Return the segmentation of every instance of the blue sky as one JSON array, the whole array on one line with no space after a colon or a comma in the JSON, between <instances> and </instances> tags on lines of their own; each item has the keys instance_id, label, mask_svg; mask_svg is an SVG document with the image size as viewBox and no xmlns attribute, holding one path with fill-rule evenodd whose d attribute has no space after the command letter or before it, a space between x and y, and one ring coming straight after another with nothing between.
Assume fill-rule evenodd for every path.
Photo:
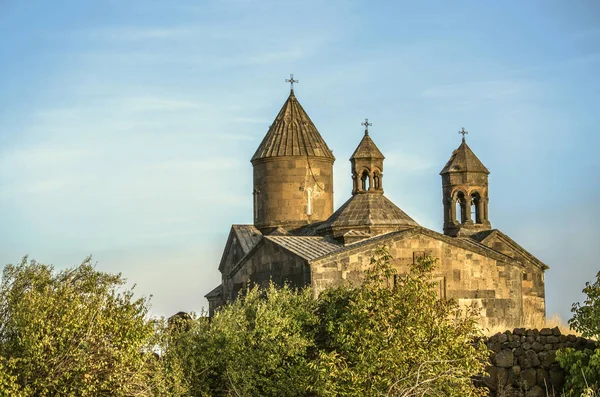
<instances>
[{"instance_id":1,"label":"blue sky","mask_svg":"<svg viewBox=\"0 0 600 397\"><path fill-rule=\"evenodd\" d=\"M284 81L292 72L299 81L295 93L335 154L335 202L337 207L350 196L349 157L363 135L360 123L366 116L373 123L370 134L386 156L384 185L386 195L422 225L440 231L442 226L441 181L439 172L461 140L457 132L463 126L470 132L466 140L490 171L490 221L552 267L546 274L548 314L557 313L567 319L572 302L582 299L581 289L600 269L600 177L600 4L596 1L410 2L390 1L159 1L155 0L33 1L0 0L0 264L15 263L24 255L60 268L77 264L91 253L102 271L122 272L142 294L153 294L153 313L167 315L179 310L199 310L207 304L202 296L219 283L218 263L231 223L252 223L252 172L249 160L287 96L289 87Z\"/></svg>"}]
</instances>

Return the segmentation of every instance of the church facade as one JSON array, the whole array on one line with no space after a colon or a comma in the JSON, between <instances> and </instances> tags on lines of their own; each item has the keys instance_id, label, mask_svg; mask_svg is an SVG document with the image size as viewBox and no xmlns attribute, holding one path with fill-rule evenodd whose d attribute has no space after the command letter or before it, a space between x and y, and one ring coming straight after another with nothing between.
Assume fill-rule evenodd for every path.
<instances>
[{"instance_id":1,"label":"church facade","mask_svg":"<svg viewBox=\"0 0 600 397\"><path fill-rule=\"evenodd\" d=\"M222 283L206 295L211 316L218 307L237 297L249 283L265 285L272 281L278 284L288 283L298 287L310 286L315 297L324 289L347 282L360 282L362 273L367 268L376 249L382 245L387 247L399 274L407 272L410 264L428 254L439 259L434 278L438 295L443 298L455 298L462 306L478 306L481 310L480 324L484 327L530 325L545 320L544 272L548 267L504 233L491 227L488 211L488 171L467 144L464 138L441 172L444 222L442 234L421 226L385 196L383 186L384 155L377 147L368 132L369 122L365 121L365 133L350 159L353 187L350 198L336 211L333 207L333 165L335 158L319 132L296 98L293 89L251 160L253 168L253 225L232 225L219 266L222 277Z\"/></svg>"}]
</instances>

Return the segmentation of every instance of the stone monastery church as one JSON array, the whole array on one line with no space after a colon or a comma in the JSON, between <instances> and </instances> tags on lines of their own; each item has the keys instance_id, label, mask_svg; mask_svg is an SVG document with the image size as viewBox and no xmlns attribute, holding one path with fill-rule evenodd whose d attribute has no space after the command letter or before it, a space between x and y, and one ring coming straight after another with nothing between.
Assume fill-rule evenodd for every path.
<instances>
[{"instance_id":1,"label":"stone monastery church","mask_svg":"<svg viewBox=\"0 0 600 397\"><path fill-rule=\"evenodd\" d=\"M294 94L293 75L291 92L251 160L253 171L254 225L232 225L219 266L223 282L206 295L211 316L218 307L236 298L249 282L267 286L270 280L278 284L289 283L297 287L310 286L315 297L326 288L345 282L359 281L376 248L382 245L387 246L399 273L407 273L409 264L427 254L439 259L434 279L441 298L454 298L462 305L474 305L481 308L481 325L486 328L498 325L521 326L545 319L544 271L549 268L499 229L492 229L488 211L488 170L469 147L464 138L441 171L444 221L442 234L421 226L384 195L383 171L385 158L368 133L368 120L365 124L365 134L350 158L353 186L350 198L335 212L333 206L333 154Z\"/></svg>"}]
</instances>

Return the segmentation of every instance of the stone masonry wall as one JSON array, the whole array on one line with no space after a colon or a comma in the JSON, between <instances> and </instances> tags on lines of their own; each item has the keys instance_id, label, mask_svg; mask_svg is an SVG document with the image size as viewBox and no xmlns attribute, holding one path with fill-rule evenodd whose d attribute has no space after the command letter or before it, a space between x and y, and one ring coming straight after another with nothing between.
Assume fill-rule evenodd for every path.
<instances>
[{"instance_id":1,"label":"stone masonry wall","mask_svg":"<svg viewBox=\"0 0 600 397\"><path fill-rule=\"evenodd\" d=\"M258 285L262 287L267 287L271 281L280 286L287 282L296 287L303 287L310 283L310 269L304 259L290 253L267 240L264 240L253 255L249 257L246 261L240 264L240 267L230 279L224 280L224 292L226 299L235 299L240 291L245 288L248 282Z\"/></svg>"},{"instance_id":2,"label":"stone masonry wall","mask_svg":"<svg viewBox=\"0 0 600 397\"><path fill-rule=\"evenodd\" d=\"M262 230L274 227L280 226L290 229L319 221L325 221L333 212L333 161L329 159L301 156L287 156L285 157L274 157L257 162L253 165L255 226Z\"/></svg>"},{"instance_id":3,"label":"stone masonry wall","mask_svg":"<svg viewBox=\"0 0 600 397\"><path fill-rule=\"evenodd\" d=\"M565 372L555 360L557 349L570 347L577 350L592 349L596 348L597 342L572 335L562 335L558 327L552 329L546 328L540 330L519 328L494 335L487 339L486 343L491 352L490 360L492 365L487 368L489 375L483 379L483 384L490 389L490 397L532 397L559 396L564 384Z\"/></svg>"},{"instance_id":4,"label":"stone masonry wall","mask_svg":"<svg viewBox=\"0 0 600 397\"><path fill-rule=\"evenodd\" d=\"M485 329L505 325L509 327L523 326L523 320L521 284L521 268L511 264L502 262L428 236L417 234L396 240L392 238L382 242L387 245L394 260L394 265L400 275L408 271L408 266L418 258L427 254L439 258L439 264L434 276L441 298L455 298L461 306L475 306L481 308L480 323ZM364 270L369 267L376 245L368 248L359 245L356 250L349 250L311 262L311 283L315 296L325 289L346 282L360 282Z\"/></svg>"}]
</instances>

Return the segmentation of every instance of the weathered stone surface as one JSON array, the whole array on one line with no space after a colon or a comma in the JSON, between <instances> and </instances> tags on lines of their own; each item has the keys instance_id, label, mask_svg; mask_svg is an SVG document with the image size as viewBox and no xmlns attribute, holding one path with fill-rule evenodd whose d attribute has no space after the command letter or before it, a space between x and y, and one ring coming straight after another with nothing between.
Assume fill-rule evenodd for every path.
<instances>
[{"instance_id":1,"label":"weathered stone surface","mask_svg":"<svg viewBox=\"0 0 600 397\"><path fill-rule=\"evenodd\" d=\"M564 385L565 377L564 371L559 367L554 367L550 369L549 374L550 382L554 390L562 390Z\"/></svg>"},{"instance_id":2,"label":"weathered stone surface","mask_svg":"<svg viewBox=\"0 0 600 397\"><path fill-rule=\"evenodd\" d=\"M543 387L550 384L550 380L548 371L545 369L541 368L537 368L536 373L536 384L542 387Z\"/></svg>"},{"instance_id":3,"label":"weathered stone surface","mask_svg":"<svg viewBox=\"0 0 600 397\"><path fill-rule=\"evenodd\" d=\"M527 369L538 366L539 364L540 363L536 353L532 350L527 350L522 356L518 357L518 361L520 365L523 369Z\"/></svg>"},{"instance_id":4,"label":"weathered stone surface","mask_svg":"<svg viewBox=\"0 0 600 397\"><path fill-rule=\"evenodd\" d=\"M514 360L514 355L512 351L507 349L502 350L496 354L495 359L496 366L503 368L509 368L513 366Z\"/></svg>"},{"instance_id":5,"label":"weathered stone surface","mask_svg":"<svg viewBox=\"0 0 600 397\"><path fill-rule=\"evenodd\" d=\"M546 394L543 388L537 385L536 385L531 388L531 389L527 391L526 396L527 397L546 397Z\"/></svg>"},{"instance_id":6,"label":"weathered stone surface","mask_svg":"<svg viewBox=\"0 0 600 397\"><path fill-rule=\"evenodd\" d=\"M557 343L561 342L560 341L559 337L555 336L548 336L546 339L546 343L552 344Z\"/></svg>"},{"instance_id":7,"label":"weathered stone surface","mask_svg":"<svg viewBox=\"0 0 600 397\"><path fill-rule=\"evenodd\" d=\"M556 351L554 350L550 350L548 351L540 352L538 355L540 361L542 366L545 368L550 368L550 367L555 361L556 355Z\"/></svg>"},{"instance_id":8,"label":"weathered stone surface","mask_svg":"<svg viewBox=\"0 0 600 397\"><path fill-rule=\"evenodd\" d=\"M549 396L559 396L564 384L565 373L556 361L556 346L563 343L558 343L542 345L538 342L534 343L536 349L543 348L537 354L534 348L527 349L523 347L531 347L528 342L520 342L520 339L513 338L513 342L504 344L516 343L520 346L513 349L504 348L499 353L491 352L491 362L497 363L496 355L500 355L502 363L507 366L510 362L510 355L508 351L512 352L514 363L511 367L491 367L490 371L496 374L495 390L497 395L491 394L497 397L512 395L519 395L518 388L525 390L525 385L528 384L527 392L520 395L540 395L546 397L546 394L540 394L540 389L549 391ZM569 335L557 335L544 336L544 338L555 338L565 340L573 340L577 343L564 342L565 345L572 343L577 349L582 350L590 343L597 343L594 341ZM498 340L500 333L494 337L490 337L487 342L488 346L494 340ZM518 332L532 335L536 333L532 329ZM502 383L498 383L498 373L502 374ZM537 338L543 338L539 334Z\"/></svg>"},{"instance_id":9,"label":"weathered stone surface","mask_svg":"<svg viewBox=\"0 0 600 397\"><path fill-rule=\"evenodd\" d=\"M561 336L561 332L558 326L553 328L552 329L552 335L555 336Z\"/></svg>"},{"instance_id":10,"label":"weathered stone surface","mask_svg":"<svg viewBox=\"0 0 600 397\"><path fill-rule=\"evenodd\" d=\"M549 328L544 328L540 330L540 335L543 336L548 336L552 335L552 330Z\"/></svg>"},{"instance_id":11,"label":"weathered stone surface","mask_svg":"<svg viewBox=\"0 0 600 397\"><path fill-rule=\"evenodd\" d=\"M537 374L535 369L531 368L524 370L521 371L519 378L520 384L525 390L529 390L531 388L536 385L537 379Z\"/></svg>"},{"instance_id":12,"label":"weathered stone surface","mask_svg":"<svg viewBox=\"0 0 600 397\"><path fill-rule=\"evenodd\" d=\"M531 348L537 353L542 351L546 348L542 344L538 342L534 342Z\"/></svg>"}]
</instances>

